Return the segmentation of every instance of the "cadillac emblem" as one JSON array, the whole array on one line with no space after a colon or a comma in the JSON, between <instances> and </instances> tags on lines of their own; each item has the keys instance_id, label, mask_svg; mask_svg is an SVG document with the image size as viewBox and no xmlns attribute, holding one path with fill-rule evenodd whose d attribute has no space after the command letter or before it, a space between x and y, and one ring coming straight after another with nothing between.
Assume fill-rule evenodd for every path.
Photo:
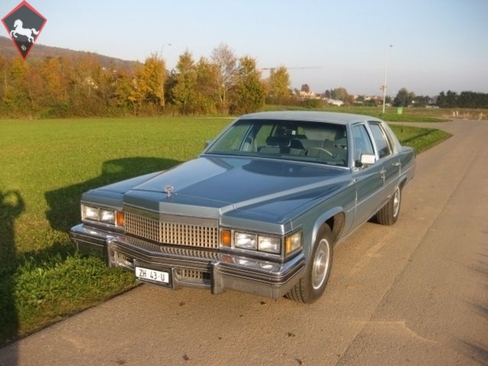
<instances>
[{"instance_id":1,"label":"cadillac emblem","mask_svg":"<svg viewBox=\"0 0 488 366\"><path fill-rule=\"evenodd\" d=\"M168 194L168 197L171 197L172 193L173 195L174 187L170 185L168 185L164 187L165 192Z\"/></svg>"}]
</instances>

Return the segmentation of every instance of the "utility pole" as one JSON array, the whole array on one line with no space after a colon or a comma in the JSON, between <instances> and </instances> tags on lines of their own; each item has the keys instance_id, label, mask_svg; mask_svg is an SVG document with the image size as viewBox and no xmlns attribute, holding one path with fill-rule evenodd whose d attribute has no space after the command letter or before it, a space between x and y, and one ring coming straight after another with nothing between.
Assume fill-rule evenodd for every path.
<instances>
[{"instance_id":1,"label":"utility pole","mask_svg":"<svg viewBox=\"0 0 488 366\"><path fill-rule=\"evenodd\" d=\"M389 49L393 47L393 45L389 45L386 50L385 65L384 81L383 88L383 114L385 114L386 100L387 82L387 75L388 59Z\"/></svg>"}]
</instances>

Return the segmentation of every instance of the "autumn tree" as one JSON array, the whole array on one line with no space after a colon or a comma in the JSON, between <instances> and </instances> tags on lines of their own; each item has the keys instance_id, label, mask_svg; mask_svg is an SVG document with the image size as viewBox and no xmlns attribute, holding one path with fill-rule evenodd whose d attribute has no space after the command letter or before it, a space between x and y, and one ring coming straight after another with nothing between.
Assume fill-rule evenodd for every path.
<instances>
[{"instance_id":1,"label":"autumn tree","mask_svg":"<svg viewBox=\"0 0 488 366\"><path fill-rule=\"evenodd\" d=\"M112 92L111 97L111 101L116 107L131 110L131 103L130 98L133 86L132 81L134 77L132 70L124 67L120 67L112 71L111 90Z\"/></svg>"},{"instance_id":2,"label":"autumn tree","mask_svg":"<svg viewBox=\"0 0 488 366\"><path fill-rule=\"evenodd\" d=\"M141 107L145 105L149 107L149 110L154 109L159 112L165 107L164 90L164 83L166 76L165 66L164 61L155 54L153 54L144 61L146 62L137 69L133 84L133 89L128 99L134 104L136 114L139 112Z\"/></svg>"},{"instance_id":3,"label":"autumn tree","mask_svg":"<svg viewBox=\"0 0 488 366\"><path fill-rule=\"evenodd\" d=\"M43 81L41 76L39 72L41 61L36 59L33 63L30 63L26 77L26 81L27 93L30 106L29 111L29 116L35 115L40 112L43 108L44 103L43 98L45 93L45 89L43 85Z\"/></svg>"},{"instance_id":4,"label":"autumn tree","mask_svg":"<svg viewBox=\"0 0 488 366\"><path fill-rule=\"evenodd\" d=\"M46 90L46 100L43 113L46 117L54 116L55 117L69 117L77 114L77 112L72 109L74 102L74 98L72 93L73 85L71 74L72 76L75 72L75 65L79 60L68 57L54 57L50 60L46 59L45 61L51 61L43 63L42 67L43 71L40 73L46 82L45 88L60 88L56 90Z\"/></svg>"},{"instance_id":5,"label":"autumn tree","mask_svg":"<svg viewBox=\"0 0 488 366\"><path fill-rule=\"evenodd\" d=\"M5 95L7 94L8 85L10 80L8 76L10 68L10 59L7 58L2 55L0 55L0 109L3 104Z\"/></svg>"},{"instance_id":6,"label":"autumn tree","mask_svg":"<svg viewBox=\"0 0 488 366\"><path fill-rule=\"evenodd\" d=\"M19 113L23 115L30 114L30 107L28 87L27 77L29 70L28 63L24 62L20 57L15 57L10 67L10 72L6 74L6 77L4 93L4 102L6 107L10 112Z\"/></svg>"},{"instance_id":7,"label":"autumn tree","mask_svg":"<svg viewBox=\"0 0 488 366\"><path fill-rule=\"evenodd\" d=\"M165 104L164 95L164 81L166 76L165 65L163 60L156 55L152 55L151 57L147 58L142 69L142 76L144 81L145 91L145 100L149 103L164 108Z\"/></svg>"},{"instance_id":8,"label":"autumn tree","mask_svg":"<svg viewBox=\"0 0 488 366\"><path fill-rule=\"evenodd\" d=\"M75 60L73 67L68 76L70 79L72 87L71 91L74 96L87 98L91 97L94 92L98 87L98 77L101 66L99 62L94 55L87 54L82 56L81 56Z\"/></svg>"},{"instance_id":9,"label":"autumn tree","mask_svg":"<svg viewBox=\"0 0 488 366\"><path fill-rule=\"evenodd\" d=\"M192 55L189 51L185 51L179 58L179 60L176 66L175 85L172 90L173 102L181 114L186 114L194 113L197 107L196 103L197 103L196 97L197 75L196 67Z\"/></svg>"},{"instance_id":10,"label":"autumn tree","mask_svg":"<svg viewBox=\"0 0 488 366\"><path fill-rule=\"evenodd\" d=\"M264 106L265 96L265 89L261 79L261 74L256 67L256 61L250 57L243 57L239 59L239 63L234 80L235 80L235 85L232 91L231 113L238 114L254 112L260 109Z\"/></svg>"},{"instance_id":11,"label":"autumn tree","mask_svg":"<svg viewBox=\"0 0 488 366\"><path fill-rule=\"evenodd\" d=\"M196 98L199 109L199 113L208 114L214 114L218 111L220 103L218 77L218 67L202 56L196 66L197 81L196 86Z\"/></svg>"},{"instance_id":12,"label":"autumn tree","mask_svg":"<svg viewBox=\"0 0 488 366\"><path fill-rule=\"evenodd\" d=\"M237 58L234 53L228 45L221 43L218 47L213 50L210 58L217 68L217 84L219 87L218 91L221 113L227 113L228 108L227 103L227 95L229 91L233 86L233 81L235 76L237 64Z\"/></svg>"},{"instance_id":13,"label":"autumn tree","mask_svg":"<svg viewBox=\"0 0 488 366\"><path fill-rule=\"evenodd\" d=\"M290 84L290 77L288 71L285 66L281 66L276 69L271 69L269 77L267 81L267 91L266 102L270 104L281 104L285 103L290 96L290 92L289 88Z\"/></svg>"},{"instance_id":14,"label":"autumn tree","mask_svg":"<svg viewBox=\"0 0 488 366\"><path fill-rule=\"evenodd\" d=\"M128 98L132 111L134 115L138 115L141 108L143 104L145 97L145 92L146 88L145 84L144 79L143 65L138 65L135 71L135 75L131 82L131 90Z\"/></svg>"},{"instance_id":15,"label":"autumn tree","mask_svg":"<svg viewBox=\"0 0 488 366\"><path fill-rule=\"evenodd\" d=\"M345 87L340 87L333 90L334 99L340 100L344 102L345 103L347 102L349 94L348 93Z\"/></svg>"}]
</instances>

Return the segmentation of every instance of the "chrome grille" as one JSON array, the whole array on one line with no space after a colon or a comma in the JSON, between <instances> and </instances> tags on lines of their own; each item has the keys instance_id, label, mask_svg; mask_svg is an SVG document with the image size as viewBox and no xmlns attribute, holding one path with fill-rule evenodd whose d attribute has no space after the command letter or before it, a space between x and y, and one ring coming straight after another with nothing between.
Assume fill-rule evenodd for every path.
<instances>
[{"instance_id":1,"label":"chrome grille","mask_svg":"<svg viewBox=\"0 0 488 366\"><path fill-rule=\"evenodd\" d=\"M159 243L213 249L217 249L219 245L218 224L216 220L183 217L164 215L158 220L134 214L130 212L125 212L125 228L127 234L131 234L144 239Z\"/></svg>"},{"instance_id":2,"label":"chrome grille","mask_svg":"<svg viewBox=\"0 0 488 366\"><path fill-rule=\"evenodd\" d=\"M128 238L128 242L133 245L151 252L157 253L161 253L179 256L193 257L198 258L202 258L212 260L218 260L219 256L218 252L205 250L186 248L177 247L163 246L159 244L152 243L147 241L130 237L132 238Z\"/></svg>"}]
</instances>

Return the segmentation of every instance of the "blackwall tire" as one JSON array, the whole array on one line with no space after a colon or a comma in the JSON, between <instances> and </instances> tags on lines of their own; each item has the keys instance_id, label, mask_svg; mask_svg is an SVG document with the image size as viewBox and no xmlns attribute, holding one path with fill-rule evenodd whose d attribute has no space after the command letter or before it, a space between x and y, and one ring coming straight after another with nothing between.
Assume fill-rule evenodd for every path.
<instances>
[{"instance_id":1,"label":"blackwall tire","mask_svg":"<svg viewBox=\"0 0 488 366\"><path fill-rule=\"evenodd\" d=\"M333 255L333 250L332 233L330 227L325 224L319 230L317 237L309 263L307 265L307 269L304 276L289 292L286 297L292 300L304 303L312 303L321 297L325 290L330 275Z\"/></svg>"},{"instance_id":2,"label":"blackwall tire","mask_svg":"<svg viewBox=\"0 0 488 366\"><path fill-rule=\"evenodd\" d=\"M395 224L398 219L400 211L401 203L401 196L402 196L400 187L396 187L396 188L392 196L386 204L377 212L376 216L378 224L387 225L391 225Z\"/></svg>"}]
</instances>

